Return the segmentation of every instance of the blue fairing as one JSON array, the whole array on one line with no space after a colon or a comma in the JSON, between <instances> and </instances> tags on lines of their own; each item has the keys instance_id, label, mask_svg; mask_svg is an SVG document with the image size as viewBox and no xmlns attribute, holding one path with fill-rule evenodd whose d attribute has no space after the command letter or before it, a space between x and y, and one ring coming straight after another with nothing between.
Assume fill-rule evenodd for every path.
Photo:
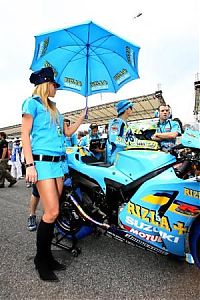
<instances>
[{"instance_id":1,"label":"blue fairing","mask_svg":"<svg viewBox=\"0 0 200 300\"><path fill-rule=\"evenodd\" d=\"M165 249L170 253L180 256L185 256L185 239L190 227L200 211L199 193L200 191L199 183L194 179L183 180L174 176L174 169L169 169L158 176L144 183L142 188L137 191L119 214L119 218L122 226L129 231L129 233L161 249ZM160 207L168 202L175 192L179 193L162 218L159 218L158 212ZM197 191L195 193L191 191Z\"/></svg>"},{"instance_id":2,"label":"blue fairing","mask_svg":"<svg viewBox=\"0 0 200 300\"><path fill-rule=\"evenodd\" d=\"M140 150L129 150L127 151L122 151L118 153L115 164L115 168L121 172L128 175L132 180L134 180L154 170L172 163L176 161L174 156L171 155L171 154L160 151Z\"/></svg>"},{"instance_id":3,"label":"blue fairing","mask_svg":"<svg viewBox=\"0 0 200 300\"><path fill-rule=\"evenodd\" d=\"M108 167L104 167L92 165L89 165L89 166L82 161L82 157L86 156L85 155L86 150L87 152L88 157L90 154L86 149L82 150L85 152L78 151L80 150L76 147L72 147L67 149L69 167L70 167L77 171L78 172L82 172L80 173L85 174L92 179L95 178L95 179L101 187L104 192L106 192L106 189L105 178L111 179L115 181L123 184L127 184L131 182L132 181L130 177L128 175L124 174L118 170L113 166Z\"/></svg>"},{"instance_id":4,"label":"blue fairing","mask_svg":"<svg viewBox=\"0 0 200 300\"><path fill-rule=\"evenodd\" d=\"M186 129L181 139L181 141L182 145L186 147L199 149L200 147L200 133L199 131L191 130L190 128L186 128Z\"/></svg>"}]
</instances>

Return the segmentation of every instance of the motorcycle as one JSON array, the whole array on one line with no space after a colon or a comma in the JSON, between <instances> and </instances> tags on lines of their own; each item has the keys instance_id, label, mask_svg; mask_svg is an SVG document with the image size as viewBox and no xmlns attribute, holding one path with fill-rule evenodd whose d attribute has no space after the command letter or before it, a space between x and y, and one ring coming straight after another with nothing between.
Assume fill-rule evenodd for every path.
<instances>
[{"instance_id":1,"label":"motorcycle","mask_svg":"<svg viewBox=\"0 0 200 300\"><path fill-rule=\"evenodd\" d=\"M67 149L70 177L65 182L65 188L60 207L60 213L55 228L55 244L71 251L76 256L80 253L80 249L76 246L79 240L93 232L97 233L102 232L107 236L130 245L139 247L153 252L172 256L190 263L194 263L200 268L200 156L199 146L200 133L187 128L181 139L181 144L177 145L168 153L159 150L153 141L137 138L130 143L129 149L119 152L113 166L104 162L96 161L89 150L85 148L72 147ZM72 242L72 246L66 248L61 242L64 238Z\"/></svg>"}]
</instances>

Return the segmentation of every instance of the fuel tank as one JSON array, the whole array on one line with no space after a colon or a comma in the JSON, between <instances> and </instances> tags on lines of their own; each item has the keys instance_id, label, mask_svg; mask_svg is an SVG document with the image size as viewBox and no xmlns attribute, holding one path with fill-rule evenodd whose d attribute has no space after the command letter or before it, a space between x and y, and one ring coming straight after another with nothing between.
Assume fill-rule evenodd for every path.
<instances>
[{"instance_id":1,"label":"fuel tank","mask_svg":"<svg viewBox=\"0 0 200 300\"><path fill-rule=\"evenodd\" d=\"M115 168L128 176L134 180L150 172L166 165L168 165L176 161L175 157L168 153L162 152L162 151L140 150L128 150L126 151L122 151L118 153L117 158L116 156Z\"/></svg>"}]
</instances>

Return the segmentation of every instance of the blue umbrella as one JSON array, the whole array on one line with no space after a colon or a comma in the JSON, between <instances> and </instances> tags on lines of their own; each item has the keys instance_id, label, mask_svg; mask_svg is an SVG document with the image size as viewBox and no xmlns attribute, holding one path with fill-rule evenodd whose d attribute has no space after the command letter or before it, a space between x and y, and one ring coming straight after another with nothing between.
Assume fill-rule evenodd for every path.
<instances>
[{"instance_id":1,"label":"blue umbrella","mask_svg":"<svg viewBox=\"0 0 200 300\"><path fill-rule=\"evenodd\" d=\"M86 97L93 94L108 92L116 92L127 83L139 77L138 72L138 59L139 47L126 41L118 36L91 22L87 23L35 36L35 48L34 57L30 68L35 71L43 67L51 66L53 68L56 81L61 85L59 89L72 91L80 94Z\"/></svg>"}]
</instances>

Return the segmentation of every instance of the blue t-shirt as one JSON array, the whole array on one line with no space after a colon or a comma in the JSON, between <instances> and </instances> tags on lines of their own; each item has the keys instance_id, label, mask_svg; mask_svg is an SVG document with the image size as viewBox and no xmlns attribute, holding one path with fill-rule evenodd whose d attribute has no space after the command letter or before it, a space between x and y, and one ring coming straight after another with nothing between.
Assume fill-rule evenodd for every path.
<instances>
[{"instance_id":1,"label":"blue t-shirt","mask_svg":"<svg viewBox=\"0 0 200 300\"><path fill-rule=\"evenodd\" d=\"M98 139L100 138L100 134L96 133L98 134L93 135L90 133L86 135L87 136L82 137L81 142L80 140L79 146L87 146L89 147L91 139L92 140Z\"/></svg>"},{"instance_id":2,"label":"blue t-shirt","mask_svg":"<svg viewBox=\"0 0 200 300\"><path fill-rule=\"evenodd\" d=\"M71 137L66 136L65 139L65 145L66 147L70 147L77 146L78 145L78 141L77 136L75 133L70 136Z\"/></svg>"},{"instance_id":3,"label":"blue t-shirt","mask_svg":"<svg viewBox=\"0 0 200 300\"><path fill-rule=\"evenodd\" d=\"M181 133L181 129L179 123L177 121L169 120L169 119L165 121L161 123L161 122L158 123L157 130L155 130L159 133L176 132L177 132L180 137ZM176 137L175 139L171 139L160 141L161 148L164 148L168 149L174 146L176 142Z\"/></svg>"},{"instance_id":4,"label":"blue t-shirt","mask_svg":"<svg viewBox=\"0 0 200 300\"><path fill-rule=\"evenodd\" d=\"M65 154L64 138L63 129L63 119L62 115L58 112L58 119L56 122L51 119L49 112L43 104L39 96L33 96L28 98L23 102L22 107L22 114L28 114L32 115L33 119L33 123L31 131L31 142L32 150L33 154L39 154L57 156Z\"/></svg>"},{"instance_id":5,"label":"blue t-shirt","mask_svg":"<svg viewBox=\"0 0 200 300\"><path fill-rule=\"evenodd\" d=\"M94 135L91 133L88 134L81 139L79 146L85 146L89 147L90 146L90 142L91 140L100 139L101 137L99 133L98 133ZM98 153L94 151L91 151L98 160L102 158L102 153Z\"/></svg>"}]
</instances>

